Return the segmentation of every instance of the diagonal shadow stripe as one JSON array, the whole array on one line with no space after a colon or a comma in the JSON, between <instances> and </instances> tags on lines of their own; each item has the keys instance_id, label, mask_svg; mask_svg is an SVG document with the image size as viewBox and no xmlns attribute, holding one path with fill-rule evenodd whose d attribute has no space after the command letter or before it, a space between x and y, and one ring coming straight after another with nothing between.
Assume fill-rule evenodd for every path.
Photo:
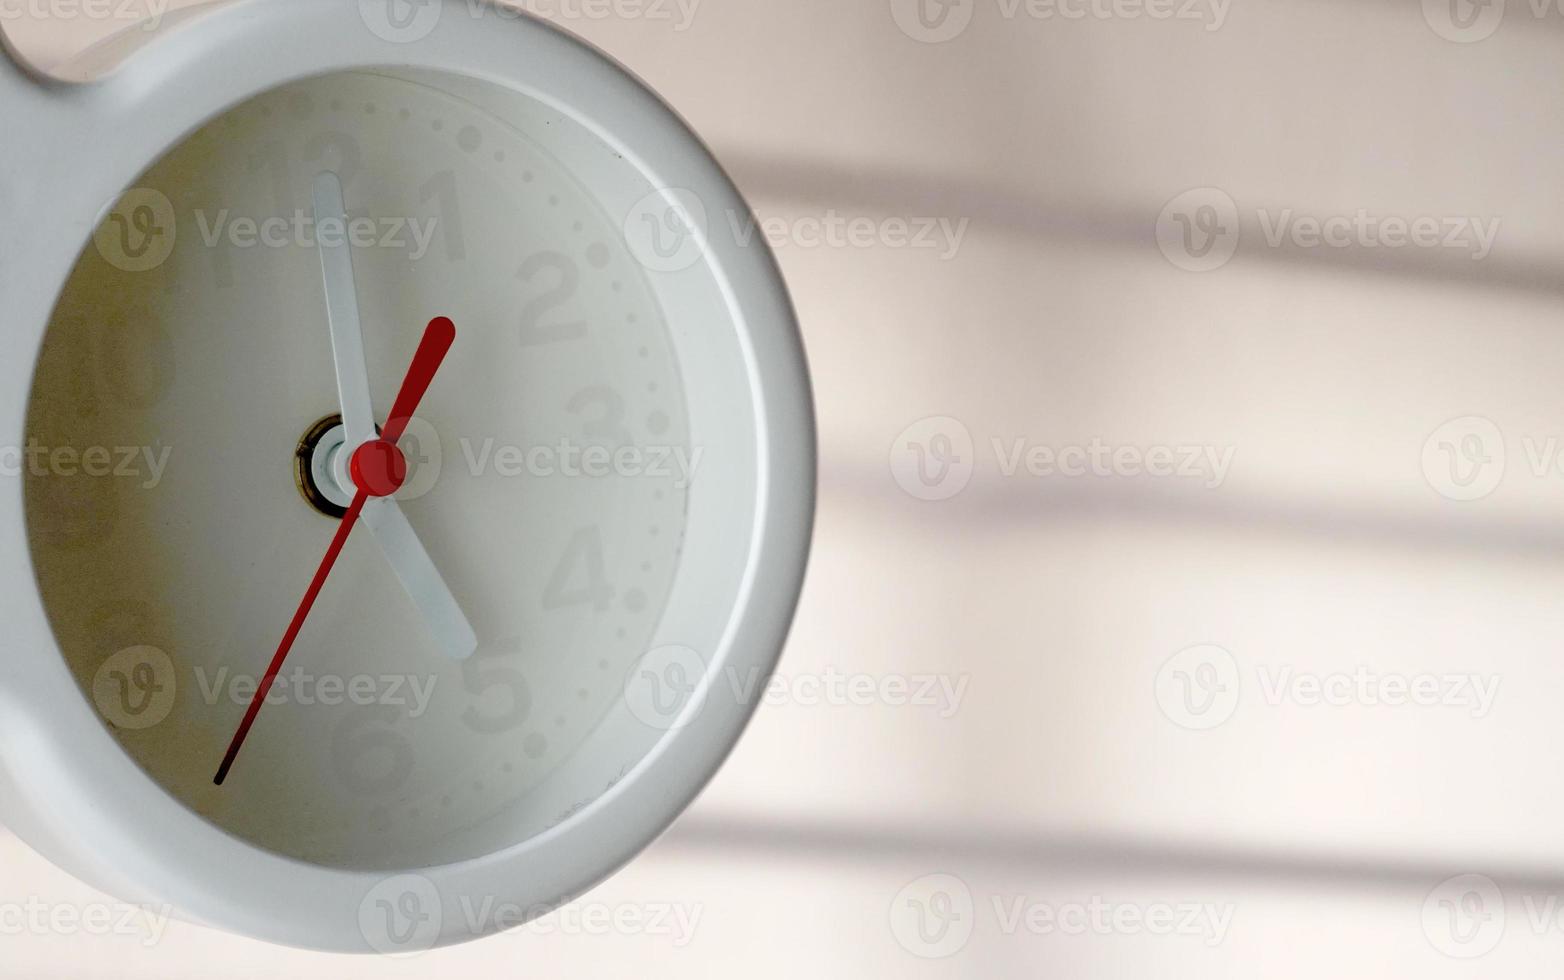
<instances>
[{"instance_id":1,"label":"diagonal shadow stripe","mask_svg":"<svg viewBox=\"0 0 1564 980\"><path fill-rule=\"evenodd\" d=\"M899 505L918 506L919 520L929 527L1040 526L1087 521L1145 522L1166 526L1208 527L1228 532L1282 533L1321 542L1392 547L1402 552L1452 553L1471 552L1505 553L1536 561L1555 562L1564 557L1564 525L1538 520L1534 516L1452 502L1428 511L1390 504L1359 503L1338 498L1264 497L1235 490L1186 492L1129 480L1090 480L975 482L954 498L936 503L914 502L895 486L890 473L824 454L820 474L823 506L869 507L875 514L890 514Z\"/></svg>"},{"instance_id":2,"label":"diagonal shadow stripe","mask_svg":"<svg viewBox=\"0 0 1564 980\"><path fill-rule=\"evenodd\" d=\"M1564 894L1564 869L1453 861L1449 856L1405 857L1170 842L1079 834L1054 835L980 828L923 829L690 815L679 821L655 847L668 855L694 854L833 861L860 865L917 863L941 870L1021 869L1040 872L1106 873L1144 879L1251 881L1269 886L1318 886L1327 888L1374 891L1425 890L1454 875L1482 872L1505 888L1531 893Z\"/></svg>"},{"instance_id":3,"label":"diagonal shadow stripe","mask_svg":"<svg viewBox=\"0 0 1564 980\"><path fill-rule=\"evenodd\" d=\"M1139 250L1149 259L1162 260L1155 238L1155 224L1165 200L1128 207L1038 196L1033 188L1009 188L944 176L880 167L856 168L812 160L733 152L724 157L738 185L751 200L811 209L832 207L858 213L942 216L971 219L972 228L1067 245L1089 244ZM1240 202L1241 240L1230 269L1252 262L1375 277L1386 277L1564 297L1564 257L1498 251L1476 262L1463 251L1440 248L1302 248L1289 242L1270 248L1252 202ZM1281 207L1265 207L1269 213L1280 213Z\"/></svg>"}]
</instances>

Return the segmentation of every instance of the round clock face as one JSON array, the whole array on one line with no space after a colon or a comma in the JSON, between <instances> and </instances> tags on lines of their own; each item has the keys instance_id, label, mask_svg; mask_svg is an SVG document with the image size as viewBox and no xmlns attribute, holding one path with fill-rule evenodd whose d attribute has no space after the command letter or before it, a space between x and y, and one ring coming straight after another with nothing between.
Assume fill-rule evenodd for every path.
<instances>
[{"instance_id":1,"label":"round clock face","mask_svg":"<svg viewBox=\"0 0 1564 980\"><path fill-rule=\"evenodd\" d=\"M213 120L163 157L104 216L61 296L36 367L23 458L30 545L47 614L75 678L126 752L170 794L230 833L272 852L345 869L413 867L466 859L547 829L582 801L580 789L549 790L625 697L626 682L650 647L679 568L690 494L701 469L668 316L626 240L625 220L567 160L614 154L540 103L497 116L453 81L353 72L312 79L258 97ZM348 238L372 404L382 424L431 317L454 320L457 338L401 442L409 473L395 500L478 638L473 656L455 659L371 531L360 524L347 541L224 784L213 775L335 532L345 491L320 445L341 419L321 255L326 235ZM656 743L654 730L593 754L593 784L600 793ZM339 178L348 221L323 224L311 189L324 172Z\"/></svg>"}]
</instances>

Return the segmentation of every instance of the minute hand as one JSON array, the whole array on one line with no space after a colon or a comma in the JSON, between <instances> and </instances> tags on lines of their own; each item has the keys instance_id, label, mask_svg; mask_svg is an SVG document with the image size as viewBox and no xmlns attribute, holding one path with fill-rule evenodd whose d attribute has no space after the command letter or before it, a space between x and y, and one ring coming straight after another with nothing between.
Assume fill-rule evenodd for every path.
<instances>
[{"instance_id":1,"label":"minute hand","mask_svg":"<svg viewBox=\"0 0 1564 980\"><path fill-rule=\"evenodd\" d=\"M363 519L402 585L420 611L444 654L454 659L466 659L477 649L477 639L473 629L397 502L389 496L370 499L364 509ZM350 457L357 448L376 439L350 245L345 234L329 236L331 243L319 241L336 378L346 440L343 452ZM317 232L322 221L340 221L345 230L347 219L341 183L336 174L327 170L316 177L314 184L314 214ZM410 418L397 416L402 406L397 404L382 436L393 443L401 436Z\"/></svg>"}]
</instances>

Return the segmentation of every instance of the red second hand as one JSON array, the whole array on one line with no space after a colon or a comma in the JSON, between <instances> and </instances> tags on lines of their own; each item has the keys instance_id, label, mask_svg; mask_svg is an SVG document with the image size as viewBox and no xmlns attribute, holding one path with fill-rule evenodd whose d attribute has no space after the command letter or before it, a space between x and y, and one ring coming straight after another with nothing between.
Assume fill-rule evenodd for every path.
<instances>
[{"instance_id":1,"label":"red second hand","mask_svg":"<svg viewBox=\"0 0 1564 980\"><path fill-rule=\"evenodd\" d=\"M455 339L455 326L449 318L437 317L428 324L379 439L356 450L351 464L355 480L361 480L371 488L357 491L269 666L227 751L214 780L217 785L223 784L281 667L370 496L384 496L396 491L401 477L379 471L396 469L391 463L401 457L395 447ZM366 480L360 473L369 470L377 471ZM378 444L378 451L367 453L363 451Z\"/></svg>"}]
</instances>

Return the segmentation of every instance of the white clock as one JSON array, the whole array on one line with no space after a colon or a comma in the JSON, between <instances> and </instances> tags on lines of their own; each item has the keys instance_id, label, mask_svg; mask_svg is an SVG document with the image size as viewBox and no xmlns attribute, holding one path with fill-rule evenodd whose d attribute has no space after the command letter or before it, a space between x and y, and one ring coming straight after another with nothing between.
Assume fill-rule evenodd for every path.
<instances>
[{"instance_id":1,"label":"white clock","mask_svg":"<svg viewBox=\"0 0 1564 980\"><path fill-rule=\"evenodd\" d=\"M787 293L764 243L719 232L748 209L710 154L666 105L605 56L545 24L461 0L265 0L206 10L119 35L88 53L79 83L36 75L10 52L0 57L0 318L0 611L7 651L0 677L0 819L58 864L113 893L256 938L324 950L411 952L500 930L578 896L644 848L691 801L735 743L776 660L801 586L814 504L814 435L806 365Z\"/></svg>"}]
</instances>

